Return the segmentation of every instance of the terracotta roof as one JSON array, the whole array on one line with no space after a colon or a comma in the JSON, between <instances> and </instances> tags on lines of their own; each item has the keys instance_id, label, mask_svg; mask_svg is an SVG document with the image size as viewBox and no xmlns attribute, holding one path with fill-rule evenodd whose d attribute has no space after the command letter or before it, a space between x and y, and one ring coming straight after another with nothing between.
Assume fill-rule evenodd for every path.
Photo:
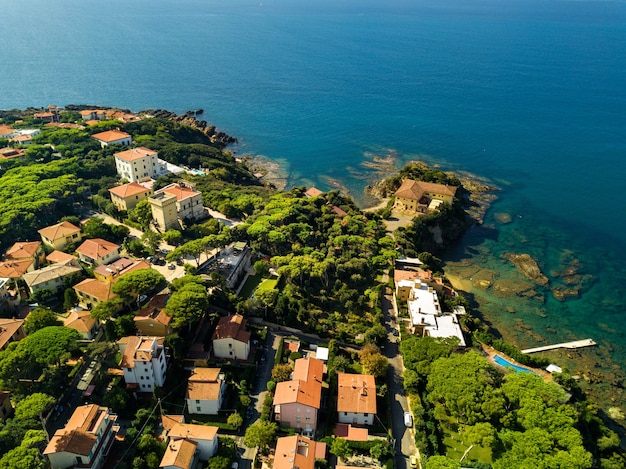
<instances>
[{"instance_id":1,"label":"terracotta roof","mask_svg":"<svg viewBox=\"0 0 626 469\"><path fill-rule=\"evenodd\" d=\"M322 381L324 370L324 364L322 361L315 358L300 358L295 361L293 376L293 380L298 380L311 381L315 380L321 383Z\"/></svg>"},{"instance_id":2,"label":"terracotta roof","mask_svg":"<svg viewBox=\"0 0 626 469\"><path fill-rule=\"evenodd\" d=\"M196 367L193 371L189 379L186 398L197 400L207 400L214 401L218 400L222 386L222 381L219 380L220 368L200 368Z\"/></svg>"},{"instance_id":3,"label":"terracotta roof","mask_svg":"<svg viewBox=\"0 0 626 469\"><path fill-rule=\"evenodd\" d=\"M159 467L163 468L166 467L173 467L181 469L192 469L192 465L194 461L197 448L197 443L186 439L181 439L181 440L169 442Z\"/></svg>"},{"instance_id":4,"label":"terracotta roof","mask_svg":"<svg viewBox=\"0 0 626 469\"><path fill-rule=\"evenodd\" d=\"M182 423L176 423L168 432L168 437L175 439L184 438L199 441L197 440L211 441L215 439L218 431L218 427L212 426L192 424Z\"/></svg>"},{"instance_id":5,"label":"terracotta roof","mask_svg":"<svg viewBox=\"0 0 626 469\"><path fill-rule=\"evenodd\" d=\"M93 297L101 301L109 300L118 296L112 291L113 284L109 282L101 282L96 279L88 278L77 284L73 287L76 291Z\"/></svg>"},{"instance_id":6,"label":"terracotta roof","mask_svg":"<svg viewBox=\"0 0 626 469\"><path fill-rule=\"evenodd\" d=\"M421 199L425 192L433 193L450 196L454 196L458 187L421 181L417 181L410 179L405 179L400 188L396 191L395 196L400 197L417 200Z\"/></svg>"},{"instance_id":7,"label":"terracotta roof","mask_svg":"<svg viewBox=\"0 0 626 469\"><path fill-rule=\"evenodd\" d=\"M143 260L132 261L132 260L125 258L121 258L109 264L98 266L93 272L106 277L120 277L134 271L142 269L147 269L152 268L150 264Z\"/></svg>"},{"instance_id":8,"label":"terracotta roof","mask_svg":"<svg viewBox=\"0 0 626 469\"><path fill-rule=\"evenodd\" d=\"M331 208L331 210L335 213L340 216L345 216L348 214L344 210L338 207L333 205Z\"/></svg>"},{"instance_id":9,"label":"terracotta roof","mask_svg":"<svg viewBox=\"0 0 626 469\"><path fill-rule=\"evenodd\" d=\"M219 321L212 338L214 340L230 338L246 343L249 342L251 334L244 330L247 321L242 315L236 314L231 316L221 317Z\"/></svg>"},{"instance_id":10,"label":"terracotta roof","mask_svg":"<svg viewBox=\"0 0 626 469\"><path fill-rule=\"evenodd\" d=\"M136 160L145 158L153 155L157 155L157 152L147 148L143 147L139 147L116 153L114 156L125 161L131 162Z\"/></svg>"},{"instance_id":11,"label":"terracotta roof","mask_svg":"<svg viewBox=\"0 0 626 469\"><path fill-rule=\"evenodd\" d=\"M81 268L76 266L70 261L63 263L56 263L38 270L26 273L22 276L23 280L32 288L32 287L48 281L56 279L76 273L81 272Z\"/></svg>"},{"instance_id":12,"label":"terracotta roof","mask_svg":"<svg viewBox=\"0 0 626 469\"><path fill-rule=\"evenodd\" d=\"M0 135L11 135L15 130L12 126L6 125L0 125Z\"/></svg>"},{"instance_id":13,"label":"terracotta roof","mask_svg":"<svg viewBox=\"0 0 626 469\"><path fill-rule=\"evenodd\" d=\"M88 456L93 447L97 442L97 437L95 433L98 429L100 421L108 415L113 419L117 418L109 414L107 408L92 404L77 407L69 420L63 429L58 430L51 439L44 452L46 454L65 452Z\"/></svg>"},{"instance_id":14,"label":"terracotta roof","mask_svg":"<svg viewBox=\"0 0 626 469\"><path fill-rule=\"evenodd\" d=\"M0 157L3 158L7 159L12 158L16 158L25 155L25 151L21 149L12 148L6 147L8 148L4 148L0 149Z\"/></svg>"},{"instance_id":15,"label":"terracotta roof","mask_svg":"<svg viewBox=\"0 0 626 469\"><path fill-rule=\"evenodd\" d=\"M338 391L337 412L344 412L363 413L376 414L376 389L374 377L371 375L366 375L342 373L338 373Z\"/></svg>"},{"instance_id":16,"label":"terracotta roof","mask_svg":"<svg viewBox=\"0 0 626 469\"><path fill-rule=\"evenodd\" d=\"M350 424L346 424L338 423L335 429L335 437L342 438L353 441L368 441L368 428L360 428L354 427Z\"/></svg>"},{"instance_id":17,"label":"terracotta roof","mask_svg":"<svg viewBox=\"0 0 626 469\"><path fill-rule=\"evenodd\" d=\"M116 130L111 130L103 132L92 135L92 137L103 142L110 143L119 140L125 139L131 137L131 135L125 132L120 131Z\"/></svg>"},{"instance_id":18,"label":"terracotta roof","mask_svg":"<svg viewBox=\"0 0 626 469\"><path fill-rule=\"evenodd\" d=\"M76 330L81 333L85 333L90 332L96 323L96 320L92 318L89 311L72 311L68 317L63 321L65 326Z\"/></svg>"},{"instance_id":19,"label":"terracotta roof","mask_svg":"<svg viewBox=\"0 0 626 469\"><path fill-rule=\"evenodd\" d=\"M313 197L320 196L324 194L324 192L314 187L310 187L304 194L308 197Z\"/></svg>"},{"instance_id":20,"label":"terracotta roof","mask_svg":"<svg viewBox=\"0 0 626 469\"><path fill-rule=\"evenodd\" d=\"M297 403L318 409L320 408L321 400L321 394L322 386L320 382L312 381L292 380L277 383L273 403L275 405L280 405L284 404Z\"/></svg>"},{"instance_id":21,"label":"terracotta roof","mask_svg":"<svg viewBox=\"0 0 626 469\"><path fill-rule=\"evenodd\" d=\"M86 128L82 125L72 123L56 122L50 122L43 125L46 127L53 127L71 129L83 129Z\"/></svg>"},{"instance_id":22,"label":"terracotta roof","mask_svg":"<svg viewBox=\"0 0 626 469\"><path fill-rule=\"evenodd\" d=\"M156 296L149 302L147 306L141 309L134 317L134 321L148 321L153 320L167 326L172 321L172 317L165 314L164 309L169 297L170 296L166 294Z\"/></svg>"},{"instance_id":23,"label":"terracotta roof","mask_svg":"<svg viewBox=\"0 0 626 469\"><path fill-rule=\"evenodd\" d=\"M53 263L60 263L70 261L72 261L76 259L73 255L68 254L58 250L56 250L46 256L46 260Z\"/></svg>"},{"instance_id":24,"label":"terracotta roof","mask_svg":"<svg viewBox=\"0 0 626 469\"><path fill-rule=\"evenodd\" d=\"M153 358L154 354L165 353L162 347L163 343L163 338L155 337L144 337L130 336L121 339L118 344L122 342L123 339L126 343L120 364L120 367L127 368L135 368L135 362L150 362ZM156 351L153 347L156 340Z\"/></svg>"},{"instance_id":25,"label":"terracotta roof","mask_svg":"<svg viewBox=\"0 0 626 469\"><path fill-rule=\"evenodd\" d=\"M29 259L37 257L37 253L41 246L41 241L36 241L34 242L18 242L13 245L5 254L5 258L16 259Z\"/></svg>"},{"instance_id":26,"label":"terracotta roof","mask_svg":"<svg viewBox=\"0 0 626 469\"><path fill-rule=\"evenodd\" d=\"M0 349L4 348L4 347L23 324L25 320L19 319L8 319L0 318Z\"/></svg>"},{"instance_id":27,"label":"terracotta roof","mask_svg":"<svg viewBox=\"0 0 626 469\"><path fill-rule=\"evenodd\" d=\"M11 260L0 262L0 278L20 278L27 273L28 268L35 262L31 259L24 259L22 260Z\"/></svg>"},{"instance_id":28,"label":"terracotta roof","mask_svg":"<svg viewBox=\"0 0 626 469\"><path fill-rule=\"evenodd\" d=\"M116 244L100 238L86 239L76 250L76 252L92 259L99 259L109 254L119 250L120 246Z\"/></svg>"},{"instance_id":29,"label":"terracotta roof","mask_svg":"<svg viewBox=\"0 0 626 469\"><path fill-rule=\"evenodd\" d=\"M273 469L314 469L316 458L325 459L326 447L325 443L316 442L306 437L299 435L283 437L277 439Z\"/></svg>"},{"instance_id":30,"label":"terracotta roof","mask_svg":"<svg viewBox=\"0 0 626 469\"><path fill-rule=\"evenodd\" d=\"M167 430L171 430L176 424L180 423L184 423L184 415L173 415L167 414L169 415L162 415L161 418L162 426Z\"/></svg>"},{"instance_id":31,"label":"terracotta roof","mask_svg":"<svg viewBox=\"0 0 626 469\"><path fill-rule=\"evenodd\" d=\"M53 241L71 235L75 233L80 232L81 229L66 221L65 221L39 230L38 231L41 235Z\"/></svg>"},{"instance_id":32,"label":"terracotta roof","mask_svg":"<svg viewBox=\"0 0 626 469\"><path fill-rule=\"evenodd\" d=\"M172 185L165 187L158 192L164 192L168 194L173 195L177 198L178 201L181 201L187 198L192 197L201 193L191 188L177 184L172 184Z\"/></svg>"},{"instance_id":33,"label":"terracotta roof","mask_svg":"<svg viewBox=\"0 0 626 469\"><path fill-rule=\"evenodd\" d=\"M121 198L131 197L135 195L142 194L151 191L142 185L135 182L132 182L127 184L122 185L109 189L109 192Z\"/></svg>"}]
</instances>

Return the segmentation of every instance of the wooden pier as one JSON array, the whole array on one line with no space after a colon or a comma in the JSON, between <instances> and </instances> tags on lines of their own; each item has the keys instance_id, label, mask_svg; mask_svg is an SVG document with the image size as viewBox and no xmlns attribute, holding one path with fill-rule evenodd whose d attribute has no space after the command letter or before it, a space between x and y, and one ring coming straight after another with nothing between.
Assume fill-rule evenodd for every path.
<instances>
[{"instance_id":1,"label":"wooden pier","mask_svg":"<svg viewBox=\"0 0 626 469\"><path fill-rule=\"evenodd\" d=\"M550 345L532 348L523 350L520 352L527 354L545 351L557 349L562 348L574 349L588 347L597 345L597 343L591 339L585 339L576 341L561 343Z\"/></svg>"}]
</instances>

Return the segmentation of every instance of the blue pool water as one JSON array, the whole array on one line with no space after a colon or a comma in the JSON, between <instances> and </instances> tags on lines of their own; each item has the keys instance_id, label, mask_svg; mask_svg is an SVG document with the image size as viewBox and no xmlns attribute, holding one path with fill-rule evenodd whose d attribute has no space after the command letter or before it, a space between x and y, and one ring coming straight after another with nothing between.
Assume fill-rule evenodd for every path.
<instances>
[{"instance_id":1,"label":"blue pool water","mask_svg":"<svg viewBox=\"0 0 626 469\"><path fill-rule=\"evenodd\" d=\"M495 355L494 358L495 363L503 367L509 368L513 368L515 371L536 374L533 370L516 365L510 362L502 357L498 355Z\"/></svg>"}]
</instances>

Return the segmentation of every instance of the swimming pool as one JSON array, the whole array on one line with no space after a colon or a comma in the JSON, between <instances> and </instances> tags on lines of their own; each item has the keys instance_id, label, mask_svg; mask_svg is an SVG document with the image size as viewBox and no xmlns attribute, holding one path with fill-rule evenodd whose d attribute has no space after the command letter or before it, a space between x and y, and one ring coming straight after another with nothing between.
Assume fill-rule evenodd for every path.
<instances>
[{"instance_id":1,"label":"swimming pool","mask_svg":"<svg viewBox=\"0 0 626 469\"><path fill-rule=\"evenodd\" d=\"M533 370L516 365L510 362L502 357L498 355L495 355L494 358L495 363L501 366L509 368L513 368L515 371L536 374Z\"/></svg>"}]
</instances>

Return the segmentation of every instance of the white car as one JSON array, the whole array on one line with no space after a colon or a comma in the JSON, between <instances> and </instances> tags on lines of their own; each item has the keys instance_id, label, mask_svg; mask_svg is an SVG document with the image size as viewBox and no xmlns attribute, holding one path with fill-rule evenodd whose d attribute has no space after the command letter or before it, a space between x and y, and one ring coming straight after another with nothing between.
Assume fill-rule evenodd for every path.
<instances>
[{"instance_id":1,"label":"white car","mask_svg":"<svg viewBox=\"0 0 626 469\"><path fill-rule=\"evenodd\" d=\"M413 418L411 413L409 412L404 412L404 420L405 426L409 428L412 427L413 423Z\"/></svg>"}]
</instances>

